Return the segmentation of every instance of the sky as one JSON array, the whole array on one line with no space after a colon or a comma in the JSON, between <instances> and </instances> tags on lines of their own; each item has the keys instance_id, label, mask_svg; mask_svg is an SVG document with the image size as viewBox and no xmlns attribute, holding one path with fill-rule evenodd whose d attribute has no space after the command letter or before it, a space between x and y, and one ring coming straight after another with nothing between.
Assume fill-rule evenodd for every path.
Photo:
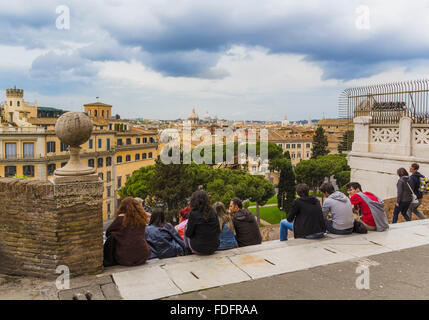
<instances>
[{"instance_id":1,"label":"sky","mask_svg":"<svg viewBox=\"0 0 429 320\"><path fill-rule=\"evenodd\" d=\"M268 0L148 0L34 1L0 1L0 100L5 101L5 89L15 87L24 89L24 100L31 102L38 101L39 105L75 111L83 110L82 104L99 101L113 105L113 114L120 114L122 118L176 119L187 118L194 107L201 118L207 111L210 116L232 120L258 120L281 121L286 115L289 120L319 119L323 116L333 118L338 117L338 97L344 89L355 86L426 78L429 71L429 1L419 0L400 1Z\"/></svg>"}]
</instances>

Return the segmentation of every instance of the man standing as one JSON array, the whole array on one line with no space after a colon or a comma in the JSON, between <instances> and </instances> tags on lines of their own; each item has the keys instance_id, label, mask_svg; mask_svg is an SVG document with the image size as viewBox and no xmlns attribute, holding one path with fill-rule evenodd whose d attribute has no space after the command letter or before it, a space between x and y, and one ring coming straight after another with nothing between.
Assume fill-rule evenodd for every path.
<instances>
[{"instance_id":1,"label":"man standing","mask_svg":"<svg viewBox=\"0 0 429 320\"><path fill-rule=\"evenodd\" d=\"M242 202L239 198L235 198L231 200L229 208L229 212L232 216L235 232L236 230L236 239L239 247L242 247L252 245L261 244L262 238L259 227L255 218L254 214L247 209L242 207Z\"/></svg>"},{"instance_id":2,"label":"man standing","mask_svg":"<svg viewBox=\"0 0 429 320\"><path fill-rule=\"evenodd\" d=\"M353 231L354 220L353 215L353 209L349 199L341 192L335 190L333 186L330 182L326 182L321 185L320 191L325 195L326 199L323 204L322 208L322 212L325 219L326 228L330 233L342 235L347 234L351 234ZM329 213L332 219L328 220L326 219Z\"/></svg>"},{"instance_id":3,"label":"man standing","mask_svg":"<svg viewBox=\"0 0 429 320\"><path fill-rule=\"evenodd\" d=\"M421 213L418 209L422 202L423 194L420 189L421 181L424 177L423 175L418 172L420 166L416 163L412 163L410 167L410 172L412 173L410 177L410 183L412 190L416 196L419 202L415 204L411 203L407 212L407 214L412 220L412 213L415 213L419 219L426 219L426 218L423 213Z\"/></svg>"}]
</instances>

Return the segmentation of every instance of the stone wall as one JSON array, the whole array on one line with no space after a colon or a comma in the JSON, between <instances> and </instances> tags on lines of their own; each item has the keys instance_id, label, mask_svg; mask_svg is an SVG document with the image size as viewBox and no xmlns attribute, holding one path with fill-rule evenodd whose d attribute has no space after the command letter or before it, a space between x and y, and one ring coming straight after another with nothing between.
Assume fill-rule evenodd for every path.
<instances>
[{"instance_id":1,"label":"stone wall","mask_svg":"<svg viewBox=\"0 0 429 320\"><path fill-rule=\"evenodd\" d=\"M372 192L383 199L388 199L396 196L396 186L398 178L396 172L398 168L403 167L408 171L411 163L419 163L420 167L420 171L424 176L429 176L429 125L416 124L412 124L410 118L406 117L401 118L399 123L389 125L371 124L371 117L366 116L362 117L358 117L354 119L354 140L351 152L348 153L348 163L351 168L351 181L359 182L362 186L363 190Z\"/></svg>"},{"instance_id":2,"label":"stone wall","mask_svg":"<svg viewBox=\"0 0 429 320\"><path fill-rule=\"evenodd\" d=\"M50 182L26 179L0 178L0 273L48 278L57 278L56 268L62 264L69 268L71 276L75 276L102 272L103 249L102 228L102 204L103 182L87 182L60 184L56 185Z\"/></svg>"}]
</instances>

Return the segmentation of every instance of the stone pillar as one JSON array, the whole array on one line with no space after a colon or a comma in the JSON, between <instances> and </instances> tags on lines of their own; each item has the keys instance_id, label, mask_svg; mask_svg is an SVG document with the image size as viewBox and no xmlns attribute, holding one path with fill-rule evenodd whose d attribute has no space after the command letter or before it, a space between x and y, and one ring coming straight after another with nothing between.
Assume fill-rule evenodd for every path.
<instances>
[{"instance_id":1,"label":"stone pillar","mask_svg":"<svg viewBox=\"0 0 429 320\"><path fill-rule=\"evenodd\" d=\"M370 130L369 126L372 116L362 116L354 118L354 141L352 145L352 152L369 152L370 134Z\"/></svg>"},{"instance_id":2,"label":"stone pillar","mask_svg":"<svg viewBox=\"0 0 429 320\"><path fill-rule=\"evenodd\" d=\"M399 155L410 156L412 155L412 121L410 117L403 117L400 119L399 126L399 144L397 152Z\"/></svg>"},{"instance_id":3,"label":"stone pillar","mask_svg":"<svg viewBox=\"0 0 429 320\"><path fill-rule=\"evenodd\" d=\"M96 274L102 272L103 268L102 205L103 183L99 181L61 184L53 184L52 182L26 179L0 178L0 273L54 279L60 275L56 273L57 266L64 266L68 268L72 277L89 274Z\"/></svg>"}]
</instances>

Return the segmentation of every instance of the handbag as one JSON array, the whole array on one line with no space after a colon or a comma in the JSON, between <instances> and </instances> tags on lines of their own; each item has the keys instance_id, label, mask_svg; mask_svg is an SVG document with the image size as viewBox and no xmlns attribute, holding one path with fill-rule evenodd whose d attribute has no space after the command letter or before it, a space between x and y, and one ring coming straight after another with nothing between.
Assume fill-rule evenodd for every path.
<instances>
[{"instance_id":1,"label":"handbag","mask_svg":"<svg viewBox=\"0 0 429 320\"><path fill-rule=\"evenodd\" d=\"M407 183L407 184L412 194L412 199L411 204L418 204L419 202L418 198L417 197L410 186L408 182Z\"/></svg>"}]
</instances>

